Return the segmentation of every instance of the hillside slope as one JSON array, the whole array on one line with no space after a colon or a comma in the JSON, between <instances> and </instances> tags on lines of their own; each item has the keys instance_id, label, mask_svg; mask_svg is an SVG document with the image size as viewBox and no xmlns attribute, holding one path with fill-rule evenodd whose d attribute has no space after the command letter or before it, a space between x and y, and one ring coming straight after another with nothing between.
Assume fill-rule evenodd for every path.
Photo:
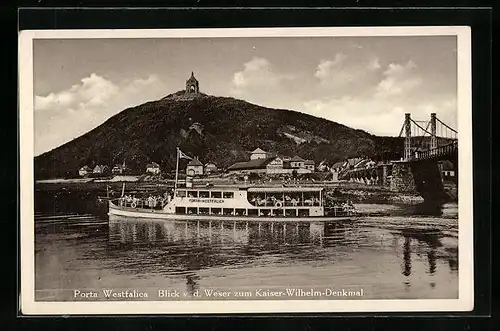
<instances>
[{"instance_id":1,"label":"hillside slope","mask_svg":"<svg viewBox=\"0 0 500 331\"><path fill-rule=\"evenodd\" d=\"M153 161L158 163L165 170L169 171L175 168L177 146L192 156L197 156L203 163L214 162L220 167L227 167L237 161L246 160L249 152L257 147L270 151L292 156L296 154L319 162L325 160L330 163L344 158L364 155L368 156L402 149L402 142L399 138L377 137L361 130L356 130L334 122L290 110L266 108L233 98L209 96L205 95L189 100L176 97L184 92L180 91L159 100L150 102L124 110L89 132L55 149L35 158L35 178L71 177L77 175L78 169L84 165L106 164L110 166L124 162L136 173L144 172L146 164ZM305 140L298 142L292 138Z\"/></svg>"}]
</instances>

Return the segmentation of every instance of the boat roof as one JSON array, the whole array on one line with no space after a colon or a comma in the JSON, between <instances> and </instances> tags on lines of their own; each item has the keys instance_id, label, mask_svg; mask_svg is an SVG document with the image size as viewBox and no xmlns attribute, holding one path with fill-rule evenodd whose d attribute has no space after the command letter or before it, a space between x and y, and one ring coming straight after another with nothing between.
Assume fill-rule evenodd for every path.
<instances>
[{"instance_id":1,"label":"boat roof","mask_svg":"<svg viewBox=\"0 0 500 331\"><path fill-rule=\"evenodd\" d=\"M249 189L248 187L248 192L318 192L324 189L321 187L250 187Z\"/></svg>"},{"instance_id":2,"label":"boat roof","mask_svg":"<svg viewBox=\"0 0 500 331\"><path fill-rule=\"evenodd\" d=\"M182 190L193 191L234 191L245 190L249 192L318 192L324 189L321 187L278 187L280 186L272 187L246 187L224 186L213 186L209 187L199 186L201 187L181 188L177 188L178 191Z\"/></svg>"}]
</instances>

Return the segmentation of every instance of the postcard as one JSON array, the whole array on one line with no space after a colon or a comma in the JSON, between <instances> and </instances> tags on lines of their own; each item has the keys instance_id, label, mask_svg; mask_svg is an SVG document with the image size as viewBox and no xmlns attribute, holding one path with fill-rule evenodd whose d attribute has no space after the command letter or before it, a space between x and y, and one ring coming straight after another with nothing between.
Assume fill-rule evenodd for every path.
<instances>
[{"instance_id":1,"label":"postcard","mask_svg":"<svg viewBox=\"0 0 500 331\"><path fill-rule=\"evenodd\" d=\"M155 314L467 311L473 310L473 250L471 56L470 28L465 26L423 27L354 27L122 30L28 30L19 32L20 204L20 311L24 315L71 314Z\"/></svg>"}]
</instances>

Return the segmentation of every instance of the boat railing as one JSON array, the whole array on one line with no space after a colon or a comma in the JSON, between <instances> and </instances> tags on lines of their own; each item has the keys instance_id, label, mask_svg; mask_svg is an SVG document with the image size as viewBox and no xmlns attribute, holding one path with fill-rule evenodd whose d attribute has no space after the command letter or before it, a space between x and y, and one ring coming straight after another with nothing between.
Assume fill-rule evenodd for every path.
<instances>
[{"instance_id":1,"label":"boat railing","mask_svg":"<svg viewBox=\"0 0 500 331\"><path fill-rule=\"evenodd\" d=\"M125 197L121 197L116 199L110 200L118 206L136 209L145 209L158 210L162 209L167 204L167 200L163 198L154 197L144 198Z\"/></svg>"},{"instance_id":2,"label":"boat railing","mask_svg":"<svg viewBox=\"0 0 500 331\"><path fill-rule=\"evenodd\" d=\"M250 204L257 207L307 207L321 206L321 202L319 198L310 198L302 200L301 198L292 198L288 197L282 198L276 198L270 197L264 198L256 197L252 197L249 201Z\"/></svg>"}]
</instances>

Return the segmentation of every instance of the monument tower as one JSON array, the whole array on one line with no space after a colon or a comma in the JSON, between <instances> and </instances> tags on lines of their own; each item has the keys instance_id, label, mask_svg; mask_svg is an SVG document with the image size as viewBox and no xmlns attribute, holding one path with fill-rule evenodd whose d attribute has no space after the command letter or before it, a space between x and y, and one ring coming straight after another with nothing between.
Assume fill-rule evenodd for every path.
<instances>
[{"instance_id":1,"label":"monument tower","mask_svg":"<svg viewBox=\"0 0 500 331\"><path fill-rule=\"evenodd\" d=\"M194 77L194 73L192 72L191 76L186 82L186 87L185 92L186 96L195 97L199 95L199 84L198 80Z\"/></svg>"}]
</instances>

